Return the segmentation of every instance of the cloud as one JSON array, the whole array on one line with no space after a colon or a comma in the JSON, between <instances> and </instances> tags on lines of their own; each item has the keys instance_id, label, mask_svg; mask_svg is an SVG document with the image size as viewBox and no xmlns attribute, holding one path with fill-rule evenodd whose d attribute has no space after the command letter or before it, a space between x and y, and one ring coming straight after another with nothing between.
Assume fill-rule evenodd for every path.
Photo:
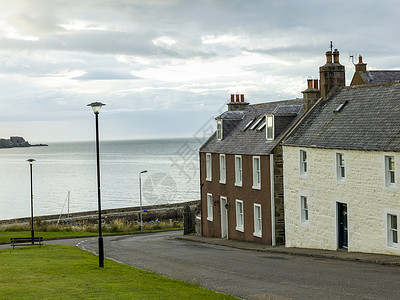
<instances>
[{"instance_id":1,"label":"cloud","mask_svg":"<svg viewBox=\"0 0 400 300\"><path fill-rule=\"evenodd\" d=\"M78 80L130 80L141 79L141 78L133 75L129 72L121 70L96 69L94 69L86 72L82 75L81 76L73 77L73 79Z\"/></svg>"},{"instance_id":2,"label":"cloud","mask_svg":"<svg viewBox=\"0 0 400 300\"><path fill-rule=\"evenodd\" d=\"M108 135L113 136L112 130L118 131L118 136L135 137L140 134L140 123L136 124L131 120L141 115L141 122L148 121L145 134L179 135L187 132L199 119L211 115L229 100L229 93L241 92L252 103L300 97L308 76L318 77L318 67L325 63L325 54L331 40L341 53L340 60L346 67L346 78L350 80L354 67L348 58L350 53L362 54L368 68L385 69L400 68L400 42L393 38L398 35L397 13L400 9L400 1L388 0L384 5L371 1L336 1L330 5L318 0L251 0L226 1L222 0L134 0L88 0L79 2L64 0L0 1L0 119L16 126L16 122L37 122L27 139L39 135L40 126L50 126L40 132L50 135L57 128L67 136L82 135L77 126L65 127L69 120L85 122L88 113L86 104L95 99L108 104L102 112L109 123ZM15 135L11 126L3 126L8 129L4 136ZM139 129L134 132L129 129L133 125ZM181 123L192 124L187 128Z\"/></svg>"}]
</instances>

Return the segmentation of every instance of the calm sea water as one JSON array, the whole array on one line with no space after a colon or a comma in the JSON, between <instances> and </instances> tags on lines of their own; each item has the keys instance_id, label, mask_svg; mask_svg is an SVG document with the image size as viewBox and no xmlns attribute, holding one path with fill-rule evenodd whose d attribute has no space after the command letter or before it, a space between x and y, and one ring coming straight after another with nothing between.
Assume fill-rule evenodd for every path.
<instances>
[{"instance_id":1,"label":"calm sea water","mask_svg":"<svg viewBox=\"0 0 400 300\"><path fill-rule=\"evenodd\" d=\"M97 193L95 142L87 142L50 143L48 147L39 147L0 149L0 219L6 219L30 216L30 179L28 158L36 158L33 167L34 216L67 213L67 195L70 190L69 210L75 212L97 210ZM149 172L142 174L142 197L143 205L174 203L200 199L199 176L199 161L198 150L202 142L194 138L182 139L112 141L104 141L100 143L101 185L102 209L119 208L139 205L139 173L145 169Z\"/></svg>"}]
</instances>

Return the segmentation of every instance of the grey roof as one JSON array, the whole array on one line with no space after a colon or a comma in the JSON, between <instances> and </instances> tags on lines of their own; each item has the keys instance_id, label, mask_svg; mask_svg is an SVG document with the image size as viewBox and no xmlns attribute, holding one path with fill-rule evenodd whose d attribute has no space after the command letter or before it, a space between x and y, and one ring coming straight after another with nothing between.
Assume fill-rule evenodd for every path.
<instances>
[{"instance_id":1,"label":"grey roof","mask_svg":"<svg viewBox=\"0 0 400 300\"><path fill-rule=\"evenodd\" d=\"M315 107L313 111L306 117L298 127L285 141L283 145L288 145L320 148L343 149L371 150L380 151L400 151L400 83L387 83L375 85L362 85L342 88Z\"/></svg>"},{"instance_id":2,"label":"grey roof","mask_svg":"<svg viewBox=\"0 0 400 300\"><path fill-rule=\"evenodd\" d=\"M380 70L372 71L374 70L370 71L366 71L366 77L367 83L371 84L375 84L389 82L400 81L400 72L399 70L395 71L391 70Z\"/></svg>"},{"instance_id":3,"label":"grey roof","mask_svg":"<svg viewBox=\"0 0 400 300\"><path fill-rule=\"evenodd\" d=\"M243 118L244 116L244 111L226 111L219 116L214 119L229 119L238 120Z\"/></svg>"},{"instance_id":4,"label":"grey roof","mask_svg":"<svg viewBox=\"0 0 400 300\"><path fill-rule=\"evenodd\" d=\"M299 99L291 100L265 103L245 106L242 111L235 111L243 116L230 131L222 140L217 140L215 132L200 149L200 152L223 153L230 154L247 154L260 155L269 154L279 141L281 136L286 132L282 131L273 141L266 141L266 130L265 126L260 130L256 130L263 122L263 121L252 131L250 125L245 131L244 128L253 120L252 125L267 114L273 114L277 110L281 113L289 114L292 116L288 122L285 118L284 122L287 122L286 129L294 122L294 118L299 115L303 107L303 100ZM217 118L231 114L232 112L226 112Z\"/></svg>"}]
</instances>

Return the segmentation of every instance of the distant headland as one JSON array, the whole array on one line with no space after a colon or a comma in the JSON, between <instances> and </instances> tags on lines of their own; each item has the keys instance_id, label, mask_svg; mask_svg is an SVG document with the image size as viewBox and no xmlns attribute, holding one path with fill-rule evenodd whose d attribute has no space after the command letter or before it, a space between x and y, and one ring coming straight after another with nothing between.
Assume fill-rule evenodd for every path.
<instances>
[{"instance_id":1,"label":"distant headland","mask_svg":"<svg viewBox=\"0 0 400 300\"><path fill-rule=\"evenodd\" d=\"M22 137L13 136L15 137L11 137L8 139L0 139L0 148L6 148L23 147L42 146L49 146L45 144L36 144L32 145Z\"/></svg>"}]
</instances>

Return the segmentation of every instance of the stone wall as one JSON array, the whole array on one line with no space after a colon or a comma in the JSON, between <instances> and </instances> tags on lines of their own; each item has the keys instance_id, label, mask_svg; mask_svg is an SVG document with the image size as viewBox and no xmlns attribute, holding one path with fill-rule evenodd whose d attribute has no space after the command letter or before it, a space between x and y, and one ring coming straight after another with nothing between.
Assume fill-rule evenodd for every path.
<instances>
[{"instance_id":1,"label":"stone wall","mask_svg":"<svg viewBox=\"0 0 400 300\"><path fill-rule=\"evenodd\" d=\"M274 149L273 157L274 169L274 195L275 217L275 237L276 245L285 245L285 235L284 212L284 202L283 179L283 165L282 148L283 147L279 146Z\"/></svg>"},{"instance_id":2,"label":"stone wall","mask_svg":"<svg viewBox=\"0 0 400 300\"><path fill-rule=\"evenodd\" d=\"M393 254L400 254L400 248L388 246L387 213L394 214L400 218L399 183L400 179L400 153L367 151L318 149L291 147L283 146L284 168L285 223L287 247L300 247L336 250L338 246L337 219L337 202L347 203L348 219L348 251ZM385 180L385 155L391 155L395 157L396 183L394 187L386 187ZM346 177L343 181L337 181L336 168L336 153L344 153ZM301 214L300 199L301 195L308 197L309 222L301 222ZM300 148L307 151L308 170L307 175L300 175Z\"/></svg>"},{"instance_id":3,"label":"stone wall","mask_svg":"<svg viewBox=\"0 0 400 300\"><path fill-rule=\"evenodd\" d=\"M188 204L192 211L198 213L200 204L200 200L196 201L191 201L182 203L148 206L143 206L143 222L162 221L173 219L174 220L183 220L183 205ZM127 208L109 209L102 210L102 218L107 224L116 219L123 219L127 221L140 221L140 207L125 207ZM71 222L80 223L80 222L91 223L98 223L98 211L87 211L85 212L81 212L71 213L70 216ZM30 222L30 217L22 218L6 220L0 220L0 225L18 223L26 223ZM42 221L51 222L57 222L59 218L59 215L46 215L44 216L35 216L35 219L40 217ZM68 215L62 214L60 221L65 221Z\"/></svg>"}]
</instances>

